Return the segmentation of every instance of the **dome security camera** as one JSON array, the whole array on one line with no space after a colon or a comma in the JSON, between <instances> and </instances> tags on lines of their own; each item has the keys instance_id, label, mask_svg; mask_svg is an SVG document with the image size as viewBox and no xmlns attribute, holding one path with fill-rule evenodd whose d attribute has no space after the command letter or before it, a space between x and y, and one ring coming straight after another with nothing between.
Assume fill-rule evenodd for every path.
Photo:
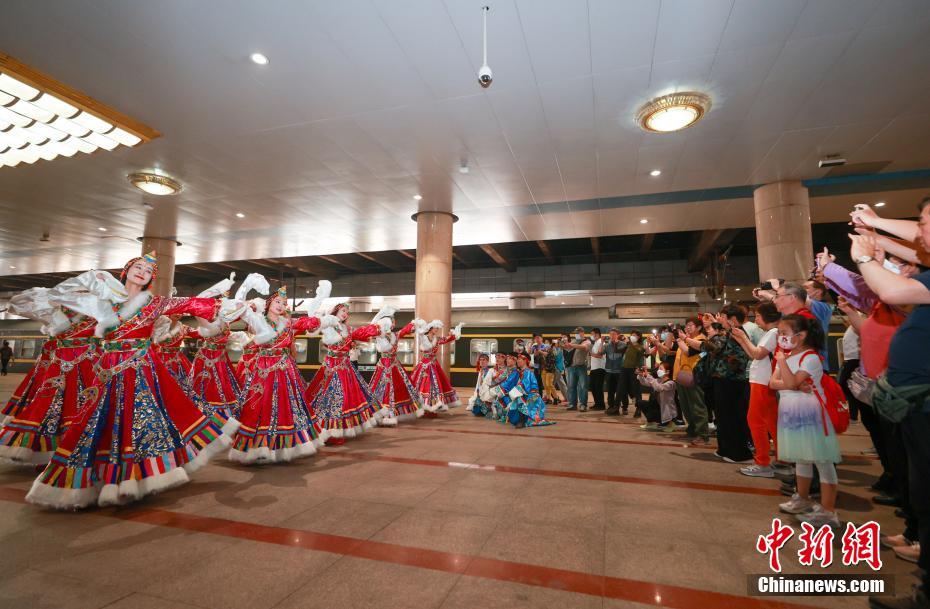
<instances>
[{"instance_id":1,"label":"dome security camera","mask_svg":"<svg viewBox=\"0 0 930 609\"><path fill-rule=\"evenodd\" d=\"M486 64L481 66L478 72L478 82L483 88L487 88L491 85L493 78L492 69Z\"/></svg>"}]
</instances>

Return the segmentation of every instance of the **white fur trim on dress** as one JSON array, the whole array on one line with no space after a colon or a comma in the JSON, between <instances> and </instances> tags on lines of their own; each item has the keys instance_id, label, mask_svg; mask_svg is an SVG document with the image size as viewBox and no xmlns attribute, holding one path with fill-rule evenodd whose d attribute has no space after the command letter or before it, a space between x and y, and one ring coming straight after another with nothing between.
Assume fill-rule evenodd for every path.
<instances>
[{"instance_id":1,"label":"white fur trim on dress","mask_svg":"<svg viewBox=\"0 0 930 609\"><path fill-rule=\"evenodd\" d=\"M315 454L318 451L314 441L312 441L291 447L274 450L264 447L255 448L247 451L240 451L235 449L231 449L228 456L229 460L236 462L245 464L262 463L272 463L289 462L294 459Z\"/></svg>"},{"instance_id":2,"label":"white fur trim on dress","mask_svg":"<svg viewBox=\"0 0 930 609\"><path fill-rule=\"evenodd\" d=\"M190 480L184 468L174 468L162 474L158 474L140 479L131 479L122 481L118 485L110 484L104 485L101 489L97 502L99 506L122 505L140 499L145 496L185 484Z\"/></svg>"},{"instance_id":3,"label":"white fur trim on dress","mask_svg":"<svg viewBox=\"0 0 930 609\"><path fill-rule=\"evenodd\" d=\"M46 465L50 460L55 451L37 452L25 446L8 446L4 445L0 447L0 462L14 465L25 466Z\"/></svg>"},{"instance_id":4,"label":"white fur trim on dress","mask_svg":"<svg viewBox=\"0 0 930 609\"><path fill-rule=\"evenodd\" d=\"M26 502L61 510L76 510L94 504L100 493L100 486L95 486L84 488L63 488L44 484L37 478L26 496Z\"/></svg>"},{"instance_id":5,"label":"white fur trim on dress","mask_svg":"<svg viewBox=\"0 0 930 609\"><path fill-rule=\"evenodd\" d=\"M230 418L224 425L219 436L212 442L199 451L195 458L183 466L187 472L192 473L207 463L212 457L230 446L240 426L240 422L234 418Z\"/></svg>"}]
</instances>

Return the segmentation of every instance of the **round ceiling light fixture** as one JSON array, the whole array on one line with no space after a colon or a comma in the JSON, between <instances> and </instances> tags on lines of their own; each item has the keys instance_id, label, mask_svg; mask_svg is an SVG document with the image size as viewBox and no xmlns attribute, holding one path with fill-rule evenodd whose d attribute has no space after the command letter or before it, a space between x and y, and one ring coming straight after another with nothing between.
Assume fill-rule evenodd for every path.
<instances>
[{"instance_id":1,"label":"round ceiling light fixture","mask_svg":"<svg viewBox=\"0 0 930 609\"><path fill-rule=\"evenodd\" d=\"M707 95L695 92L671 93L655 99L645 104L637 114L637 121L645 131L660 133L668 133L678 131L694 125L710 110L711 100Z\"/></svg>"},{"instance_id":2,"label":"round ceiling light fixture","mask_svg":"<svg viewBox=\"0 0 930 609\"><path fill-rule=\"evenodd\" d=\"M131 174L127 177L132 185L149 194L159 196L174 195L178 193L182 190L181 184L175 180L165 176L152 173L139 172Z\"/></svg>"},{"instance_id":3,"label":"round ceiling light fixture","mask_svg":"<svg viewBox=\"0 0 930 609\"><path fill-rule=\"evenodd\" d=\"M268 65L269 59L264 54L257 52L250 54L250 58L252 62L258 65Z\"/></svg>"}]
</instances>

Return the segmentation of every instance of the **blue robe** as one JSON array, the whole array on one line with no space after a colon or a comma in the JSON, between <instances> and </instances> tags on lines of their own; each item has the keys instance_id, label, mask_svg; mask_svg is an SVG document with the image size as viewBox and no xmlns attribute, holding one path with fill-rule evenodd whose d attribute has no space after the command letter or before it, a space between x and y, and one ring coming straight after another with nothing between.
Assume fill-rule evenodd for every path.
<instances>
[{"instance_id":1,"label":"blue robe","mask_svg":"<svg viewBox=\"0 0 930 609\"><path fill-rule=\"evenodd\" d=\"M483 367L478 373L478 379L476 384L472 406L472 413L476 416L490 417L491 409L491 405L479 398L480 393L479 393L482 381L489 369L489 367Z\"/></svg>"},{"instance_id":2,"label":"blue robe","mask_svg":"<svg viewBox=\"0 0 930 609\"><path fill-rule=\"evenodd\" d=\"M510 401L508 413L508 421L517 426L521 421L527 426L536 426L549 425L554 423L545 420L545 403L540 396L538 384L532 369L527 368L521 371L516 368L511 374L501 385L501 389L508 394L515 386L524 394Z\"/></svg>"}]
</instances>

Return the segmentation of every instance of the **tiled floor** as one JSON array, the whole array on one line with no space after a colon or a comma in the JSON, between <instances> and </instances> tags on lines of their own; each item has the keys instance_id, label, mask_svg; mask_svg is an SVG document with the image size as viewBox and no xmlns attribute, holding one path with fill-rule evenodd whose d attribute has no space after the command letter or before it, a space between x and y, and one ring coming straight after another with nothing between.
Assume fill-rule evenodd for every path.
<instances>
[{"instance_id":1,"label":"tiled floor","mask_svg":"<svg viewBox=\"0 0 930 609\"><path fill-rule=\"evenodd\" d=\"M754 550L756 537L769 529L780 498L775 481L742 477L706 449L691 448L667 435L643 432L632 419L551 409L556 426L522 431L470 416L461 408L441 418L371 432L342 446L291 464L244 467L219 458L195 474L189 484L125 508L91 509L78 513L55 513L22 502L34 472L0 464L0 607L59 608L336 608L610 608L654 606L690 608L819 606L852 609L867 606L864 598L797 597L784 599L747 597L747 575L767 572L766 558ZM855 522L877 519L886 532L899 533L901 524L888 509L871 505L869 488L878 463L859 454L869 444L863 429L854 426L841 442L849 459L841 467L840 515ZM892 574L903 591L913 580L913 566L883 551L884 574ZM818 572L797 566L795 537L782 553L787 572ZM842 567L837 560L830 573L867 573L868 567ZM5 399L17 377L0 378L0 398Z\"/></svg>"}]
</instances>

